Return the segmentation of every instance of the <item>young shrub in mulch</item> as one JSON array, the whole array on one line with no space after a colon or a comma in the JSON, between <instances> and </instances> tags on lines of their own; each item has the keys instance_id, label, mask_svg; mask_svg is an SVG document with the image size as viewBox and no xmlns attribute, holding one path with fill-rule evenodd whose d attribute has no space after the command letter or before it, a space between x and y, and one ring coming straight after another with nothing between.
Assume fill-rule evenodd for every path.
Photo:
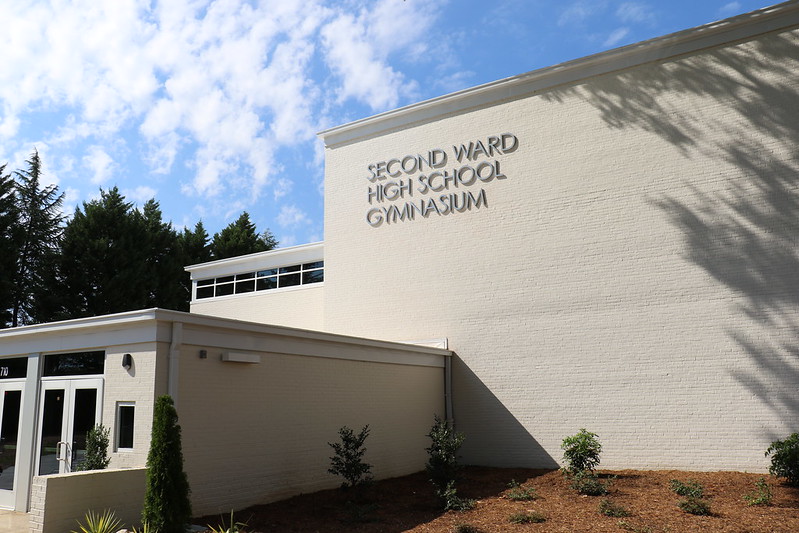
<instances>
[{"instance_id":1,"label":"young shrub in mulch","mask_svg":"<svg viewBox=\"0 0 799 533\"><path fill-rule=\"evenodd\" d=\"M564 451L563 459L567 464L565 471L572 474L588 471L593 472L600 462L600 455L602 447L598 439L598 435L581 428L577 434L564 438L562 442L561 447Z\"/></svg>"},{"instance_id":2,"label":"young shrub in mulch","mask_svg":"<svg viewBox=\"0 0 799 533\"><path fill-rule=\"evenodd\" d=\"M699 498L688 498L678 502L678 507L683 511L690 514L703 516L707 516L712 514L709 501Z\"/></svg>"},{"instance_id":3,"label":"young shrub in mulch","mask_svg":"<svg viewBox=\"0 0 799 533\"><path fill-rule=\"evenodd\" d=\"M508 490L505 494L505 498L515 501L531 501L537 499L538 495L536 489L533 487L524 487L514 480L512 480L508 485Z\"/></svg>"},{"instance_id":4,"label":"young shrub in mulch","mask_svg":"<svg viewBox=\"0 0 799 533\"><path fill-rule=\"evenodd\" d=\"M772 504L773 495L771 488L766 481L764 477L760 477L755 484L755 490L743 496L743 498L749 506L767 506Z\"/></svg>"},{"instance_id":5,"label":"young shrub in mulch","mask_svg":"<svg viewBox=\"0 0 799 533\"><path fill-rule=\"evenodd\" d=\"M591 496L600 496L608 494L609 490L615 479L613 476L603 483L595 472L587 471L579 471L574 473L566 473L571 482L570 487L575 490L580 494Z\"/></svg>"},{"instance_id":6,"label":"young shrub in mulch","mask_svg":"<svg viewBox=\"0 0 799 533\"><path fill-rule=\"evenodd\" d=\"M453 533L484 533L482 529L481 529L476 526L469 524L457 524L453 530Z\"/></svg>"},{"instance_id":7,"label":"young shrub in mulch","mask_svg":"<svg viewBox=\"0 0 799 533\"><path fill-rule=\"evenodd\" d=\"M445 510L467 510L473 508L475 504L474 500L462 498L457 495L456 483L460 467L457 453L465 438L463 434L457 433L449 422L441 419L436 415L430 432L427 436L431 439L431 446L426 449L429 457L426 465L426 469L431 481L436 488L436 494Z\"/></svg>"},{"instance_id":8,"label":"young shrub in mulch","mask_svg":"<svg viewBox=\"0 0 799 533\"><path fill-rule=\"evenodd\" d=\"M370 474L372 465L364 462L363 457L366 451L364 443L369 434L369 426L365 425L356 436L353 430L345 426L339 429L340 443L327 443L336 453L330 458L331 464L328 472L334 475L342 476L344 480L341 485L342 489L352 488L370 483L372 479Z\"/></svg>"},{"instance_id":9,"label":"young shrub in mulch","mask_svg":"<svg viewBox=\"0 0 799 533\"><path fill-rule=\"evenodd\" d=\"M701 483L695 480L688 480L686 483L673 478L670 482L670 489L677 494L691 499L698 499L703 497L704 493L704 488Z\"/></svg>"},{"instance_id":10,"label":"young shrub in mulch","mask_svg":"<svg viewBox=\"0 0 799 533\"><path fill-rule=\"evenodd\" d=\"M626 508L619 504L617 504L606 498L603 498L600 502L598 508L600 513L606 516L619 518L624 517L630 516L630 512Z\"/></svg>"},{"instance_id":11,"label":"young shrub in mulch","mask_svg":"<svg viewBox=\"0 0 799 533\"><path fill-rule=\"evenodd\" d=\"M184 533L191 516L191 504L189 498L190 489L185 471L183 469L183 459L181 439L181 430L173 400L169 395L163 395L156 400L153 417L151 444L147 460L146 489L141 521L160 533Z\"/></svg>"},{"instance_id":12,"label":"young shrub in mulch","mask_svg":"<svg viewBox=\"0 0 799 533\"><path fill-rule=\"evenodd\" d=\"M542 514L537 512L523 512L521 513L515 513L510 516L508 520L510 522L516 524L541 523L546 521L546 517Z\"/></svg>"},{"instance_id":13,"label":"young shrub in mulch","mask_svg":"<svg viewBox=\"0 0 799 533\"><path fill-rule=\"evenodd\" d=\"M795 486L799 486L799 433L793 433L784 440L778 440L773 442L765 452L766 457L771 456L771 463L769 471L774 476L785 478L788 484Z\"/></svg>"}]
</instances>

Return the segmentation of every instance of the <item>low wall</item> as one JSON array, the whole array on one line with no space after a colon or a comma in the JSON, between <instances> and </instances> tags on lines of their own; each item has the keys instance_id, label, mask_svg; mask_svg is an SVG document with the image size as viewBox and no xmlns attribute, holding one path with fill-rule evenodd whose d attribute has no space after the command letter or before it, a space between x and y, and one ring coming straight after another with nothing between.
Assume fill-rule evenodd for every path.
<instances>
[{"instance_id":1,"label":"low wall","mask_svg":"<svg viewBox=\"0 0 799 533\"><path fill-rule=\"evenodd\" d=\"M30 507L30 533L63 533L78 529L77 520L83 521L86 511L102 512L106 509L112 509L125 526L139 525L144 496L146 475L146 468L108 470L81 472L34 477Z\"/></svg>"}]
</instances>

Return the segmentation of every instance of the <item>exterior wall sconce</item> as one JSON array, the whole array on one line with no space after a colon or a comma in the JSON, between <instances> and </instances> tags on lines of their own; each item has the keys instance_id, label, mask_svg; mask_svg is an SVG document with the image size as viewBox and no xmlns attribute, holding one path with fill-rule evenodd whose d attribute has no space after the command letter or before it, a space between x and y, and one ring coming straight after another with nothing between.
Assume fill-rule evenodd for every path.
<instances>
[{"instance_id":1,"label":"exterior wall sconce","mask_svg":"<svg viewBox=\"0 0 799 533\"><path fill-rule=\"evenodd\" d=\"M129 353L127 353L123 355L122 361L122 365L126 370L130 370L132 366L132 355Z\"/></svg>"}]
</instances>

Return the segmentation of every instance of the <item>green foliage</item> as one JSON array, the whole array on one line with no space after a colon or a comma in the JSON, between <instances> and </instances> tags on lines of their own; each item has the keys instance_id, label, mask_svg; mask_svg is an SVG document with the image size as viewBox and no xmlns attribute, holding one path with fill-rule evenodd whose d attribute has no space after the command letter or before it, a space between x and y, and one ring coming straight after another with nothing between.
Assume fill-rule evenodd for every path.
<instances>
[{"instance_id":1,"label":"green foliage","mask_svg":"<svg viewBox=\"0 0 799 533\"><path fill-rule=\"evenodd\" d=\"M245 533L244 527L247 527L247 524L242 522L234 521L234 514L232 510L230 514L230 518L226 526L223 518L222 521L219 525L215 527L210 525L206 526L211 533Z\"/></svg>"},{"instance_id":2,"label":"green foliage","mask_svg":"<svg viewBox=\"0 0 799 533\"><path fill-rule=\"evenodd\" d=\"M370 475L371 465L362 461L366 450L364 443L369 434L369 426L365 425L356 436L353 430L345 426L339 429L340 443L327 443L336 453L330 458L331 464L328 472L334 475L338 475L344 478L341 487L345 489L352 488L367 483L372 479Z\"/></svg>"},{"instance_id":3,"label":"green foliage","mask_svg":"<svg viewBox=\"0 0 799 533\"><path fill-rule=\"evenodd\" d=\"M443 507L444 511L464 511L472 509L476 504L475 500L458 496L455 482L454 480L449 482L445 488L437 491L437 495L443 503Z\"/></svg>"},{"instance_id":4,"label":"green foliage","mask_svg":"<svg viewBox=\"0 0 799 533\"><path fill-rule=\"evenodd\" d=\"M515 524L542 523L546 521L546 517L542 514L537 512L522 512L518 513L514 513L509 517L508 521Z\"/></svg>"},{"instance_id":5,"label":"green foliage","mask_svg":"<svg viewBox=\"0 0 799 533\"><path fill-rule=\"evenodd\" d=\"M617 504L606 498L603 498L600 502L598 508L599 512L605 516L614 517L626 517L630 516L630 512L626 508L621 505Z\"/></svg>"},{"instance_id":6,"label":"green foliage","mask_svg":"<svg viewBox=\"0 0 799 533\"><path fill-rule=\"evenodd\" d=\"M477 527L470 524L463 523L461 524L457 524L453 530L453 533L483 533L483 530Z\"/></svg>"},{"instance_id":7,"label":"green foliage","mask_svg":"<svg viewBox=\"0 0 799 533\"><path fill-rule=\"evenodd\" d=\"M577 434L564 438L562 442L561 447L564 451L563 459L567 464L566 470L572 474L585 471L593 471L600 462L601 445L597 434L589 432L582 428Z\"/></svg>"},{"instance_id":8,"label":"green foliage","mask_svg":"<svg viewBox=\"0 0 799 533\"><path fill-rule=\"evenodd\" d=\"M531 501L537 499L538 495L536 489L532 487L524 487L514 480L512 480L508 485L509 490L505 493L505 497L514 501Z\"/></svg>"},{"instance_id":9,"label":"green foliage","mask_svg":"<svg viewBox=\"0 0 799 533\"><path fill-rule=\"evenodd\" d=\"M678 507L683 511L690 514L704 516L712 515L709 502L700 498L692 498L688 498L678 502Z\"/></svg>"},{"instance_id":10,"label":"green foliage","mask_svg":"<svg viewBox=\"0 0 799 533\"><path fill-rule=\"evenodd\" d=\"M102 514L97 514L92 511L88 511L84 518L85 525L78 521L79 531L73 531L70 533L116 533L120 528L122 524L113 511L107 508Z\"/></svg>"},{"instance_id":11,"label":"green foliage","mask_svg":"<svg viewBox=\"0 0 799 533\"><path fill-rule=\"evenodd\" d=\"M15 171L15 198L17 219L15 225L14 237L16 250L15 264L12 274L12 310L11 327L50 320L56 312L52 307L55 303L53 292L57 282L55 278L59 248L63 231L62 224L64 219L61 209L64 194L59 194L56 185L41 186L42 163L38 153L35 149L27 163L27 169Z\"/></svg>"},{"instance_id":12,"label":"green foliage","mask_svg":"<svg viewBox=\"0 0 799 533\"><path fill-rule=\"evenodd\" d=\"M158 533L158 530L150 526L149 523L145 522L142 526L141 530L135 527L132 529L132 533Z\"/></svg>"},{"instance_id":13,"label":"green foliage","mask_svg":"<svg viewBox=\"0 0 799 533\"><path fill-rule=\"evenodd\" d=\"M147 460L147 479L142 521L162 533L184 533L185 526L191 517L191 505L189 499L190 490L186 474L183 469L183 458L181 440L181 431L173 400L169 395L163 395L156 400L153 417L151 444Z\"/></svg>"},{"instance_id":14,"label":"green foliage","mask_svg":"<svg viewBox=\"0 0 799 533\"><path fill-rule=\"evenodd\" d=\"M626 531L629 531L633 533L652 533L652 528L647 526L637 526L628 522L624 520L620 520L617 524L620 528Z\"/></svg>"},{"instance_id":15,"label":"green foliage","mask_svg":"<svg viewBox=\"0 0 799 533\"><path fill-rule=\"evenodd\" d=\"M672 491L681 496L694 499L702 498L704 494L704 487L697 480L689 480L684 483L673 478L670 482L670 487Z\"/></svg>"},{"instance_id":16,"label":"green foliage","mask_svg":"<svg viewBox=\"0 0 799 533\"><path fill-rule=\"evenodd\" d=\"M612 485L615 478L609 478L603 483L597 474L591 471L585 470L566 474L571 482L570 487L582 495L597 496L606 495Z\"/></svg>"},{"instance_id":17,"label":"green foliage","mask_svg":"<svg viewBox=\"0 0 799 533\"><path fill-rule=\"evenodd\" d=\"M87 433L86 442L86 454L84 459L76 470L101 470L106 468L110 462L108 455L109 439L109 429L100 424L95 426Z\"/></svg>"},{"instance_id":18,"label":"green foliage","mask_svg":"<svg viewBox=\"0 0 799 533\"><path fill-rule=\"evenodd\" d=\"M744 499L749 506L762 505L766 506L772 504L773 495L771 488L766 481L764 477L760 477L755 484L755 490L743 496Z\"/></svg>"},{"instance_id":19,"label":"green foliage","mask_svg":"<svg viewBox=\"0 0 799 533\"><path fill-rule=\"evenodd\" d=\"M268 229L261 234L257 234L255 224L250 221L249 215L245 210L236 221L230 224L214 235L210 248L214 259L221 259L270 250L276 247L278 242Z\"/></svg>"},{"instance_id":20,"label":"green foliage","mask_svg":"<svg viewBox=\"0 0 799 533\"><path fill-rule=\"evenodd\" d=\"M784 440L775 440L769 447L765 453L766 456L771 456L771 465L768 471L775 476L785 478L790 485L799 486L799 433L793 433Z\"/></svg>"},{"instance_id":21,"label":"green foliage","mask_svg":"<svg viewBox=\"0 0 799 533\"><path fill-rule=\"evenodd\" d=\"M425 468L432 482L442 494L452 482L456 481L459 470L458 457L457 453L464 440L464 435L456 432L450 423L435 416L434 423L428 436L431 440L431 446L426 449L429 457Z\"/></svg>"},{"instance_id":22,"label":"green foliage","mask_svg":"<svg viewBox=\"0 0 799 533\"><path fill-rule=\"evenodd\" d=\"M0 273L4 273L0 277L0 328L10 325L11 317L10 310L13 306L13 296L14 290L13 276L8 275L16 270L17 243L16 237L18 232L17 222L18 217L16 204L14 182L10 174L5 171L6 165L0 165Z\"/></svg>"}]
</instances>

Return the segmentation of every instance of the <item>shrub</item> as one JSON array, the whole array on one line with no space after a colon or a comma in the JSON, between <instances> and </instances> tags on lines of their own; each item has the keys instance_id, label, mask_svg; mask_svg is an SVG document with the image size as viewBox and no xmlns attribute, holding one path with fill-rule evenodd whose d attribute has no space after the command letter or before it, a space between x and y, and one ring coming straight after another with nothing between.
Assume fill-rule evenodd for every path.
<instances>
[{"instance_id":1,"label":"shrub","mask_svg":"<svg viewBox=\"0 0 799 533\"><path fill-rule=\"evenodd\" d=\"M688 498L679 502L678 503L678 507L685 512L691 514L705 516L712 514L711 511L709 502L700 498Z\"/></svg>"},{"instance_id":2,"label":"shrub","mask_svg":"<svg viewBox=\"0 0 799 533\"><path fill-rule=\"evenodd\" d=\"M178 418L172 398L165 394L156 400L153 417L151 443L147 461L146 489L141 521L161 533L184 533L185 527L191 516L191 505L189 499L190 490L186 474L183 469L183 458L181 440L181 429L177 422Z\"/></svg>"},{"instance_id":3,"label":"shrub","mask_svg":"<svg viewBox=\"0 0 799 533\"><path fill-rule=\"evenodd\" d=\"M483 533L483 530L477 527L470 524L459 524L454 527L453 533Z\"/></svg>"},{"instance_id":4,"label":"shrub","mask_svg":"<svg viewBox=\"0 0 799 533\"><path fill-rule=\"evenodd\" d=\"M563 459L567 464L566 468L569 472L574 473L585 471L593 471L600 462L601 445L598 439L598 435L587 431L583 428L575 435L564 438L561 447L564 451Z\"/></svg>"},{"instance_id":5,"label":"shrub","mask_svg":"<svg viewBox=\"0 0 799 533\"><path fill-rule=\"evenodd\" d=\"M541 523L546 521L546 517L542 514L537 512L529 512L525 513L515 513L510 516L508 520L512 523L518 524L537 523Z\"/></svg>"},{"instance_id":6,"label":"shrub","mask_svg":"<svg viewBox=\"0 0 799 533\"><path fill-rule=\"evenodd\" d=\"M647 526L635 526L635 525L623 520L618 521L618 526L622 529L626 531L630 531L634 533L652 533L652 528Z\"/></svg>"},{"instance_id":7,"label":"shrub","mask_svg":"<svg viewBox=\"0 0 799 533\"><path fill-rule=\"evenodd\" d=\"M132 530L132 533L158 533L158 529L153 528L149 525L150 524L145 522L142 526L142 528L138 530L135 526Z\"/></svg>"},{"instance_id":8,"label":"shrub","mask_svg":"<svg viewBox=\"0 0 799 533\"><path fill-rule=\"evenodd\" d=\"M121 522L116 516L114 512L107 508L102 514L95 514L92 510L88 511L84 518L86 525L79 523L80 532L73 531L70 533L115 533L121 526Z\"/></svg>"},{"instance_id":9,"label":"shrub","mask_svg":"<svg viewBox=\"0 0 799 533\"><path fill-rule=\"evenodd\" d=\"M222 521L216 528L210 525L206 526L211 533L244 533L243 529L247 524L239 522L234 522L234 515L232 510L231 512L229 521L227 526L225 526L225 522L223 518Z\"/></svg>"},{"instance_id":10,"label":"shrub","mask_svg":"<svg viewBox=\"0 0 799 533\"><path fill-rule=\"evenodd\" d=\"M600 481L598 476L594 472L588 471L577 471L576 473L568 474L571 483L570 487L581 494L592 496L599 496L607 494L615 478L610 478L604 484Z\"/></svg>"},{"instance_id":11,"label":"shrub","mask_svg":"<svg viewBox=\"0 0 799 533\"><path fill-rule=\"evenodd\" d=\"M751 506L758 505L771 505L772 501L772 492L770 487L763 477L760 477L758 481L755 484L755 491L744 496L744 500Z\"/></svg>"},{"instance_id":12,"label":"shrub","mask_svg":"<svg viewBox=\"0 0 799 533\"><path fill-rule=\"evenodd\" d=\"M793 433L784 440L773 441L765 453L766 456L771 456L771 465L768 472L778 477L786 478L788 483L795 486L799 486L799 433Z\"/></svg>"},{"instance_id":13,"label":"shrub","mask_svg":"<svg viewBox=\"0 0 799 533\"><path fill-rule=\"evenodd\" d=\"M614 517L626 517L630 516L630 512L622 506L614 503L608 499L605 498L600 501L599 506L599 512L605 516Z\"/></svg>"},{"instance_id":14,"label":"shrub","mask_svg":"<svg viewBox=\"0 0 799 533\"><path fill-rule=\"evenodd\" d=\"M369 434L369 426L365 425L356 436L354 431L346 426L339 429L340 443L327 443L336 453L330 458L331 464L328 472L334 475L338 475L344 478L341 487L347 489L368 483L372 479L370 475L371 465L362 461L366 450L364 443Z\"/></svg>"},{"instance_id":15,"label":"shrub","mask_svg":"<svg viewBox=\"0 0 799 533\"><path fill-rule=\"evenodd\" d=\"M685 483L675 479L671 479L670 482L670 487L672 491L679 495L692 499L698 499L703 497L704 493L704 488L697 480L690 480Z\"/></svg>"},{"instance_id":16,"label":"shrub","mask_svg":"<svg viewBox=\"0 0 799 533\"><path fill-rule=\"evenodd\" d=\"M445 511L464 511L472 509L476 504L475 500L461 497L457 495L457 491L455 485L455 481L451 481L444 489L443 491L437 491L437 494L443 503L443 507Z\"/></svg>"},{"instance_id":17,"label":"shrub","mask_svg":"<svg viewBox=\"0 0 799 533\"><path fill-rule=\"evenodd\" d=\"M86 442L86 454L84 460L77 466L76 470L101 470L106 468L110 462L108 455L109 439L109 429L101 425L96 425L87 433Z\"/></svg>"},{"instance_id":18,"label":"shrub","mask_svg":"<svg viewBox=\"0 0 799 533\"><path fill-rule=\"evenodd\" d=\"M512 479L508 486L509 489L505 495L508 499L515 501L529 501L537 499L538 495L536 489L532 487L522 487L519 483Z\"/></svg>"},{"instance_id":19,"label":"shrub","mask_svg":"<svg viewBox=\"0 0 799 533\"><path fill-rule=\"evenodd\" d=\"M432 483L442 492L452 483L456 482L459 469L457 453L465 438L462 434L456 432L450 423L435 416L434 423L428 436L432 440L430 448L426 448L429 458L426 464L426 470Z\"/></svg>"}]
</instances>

